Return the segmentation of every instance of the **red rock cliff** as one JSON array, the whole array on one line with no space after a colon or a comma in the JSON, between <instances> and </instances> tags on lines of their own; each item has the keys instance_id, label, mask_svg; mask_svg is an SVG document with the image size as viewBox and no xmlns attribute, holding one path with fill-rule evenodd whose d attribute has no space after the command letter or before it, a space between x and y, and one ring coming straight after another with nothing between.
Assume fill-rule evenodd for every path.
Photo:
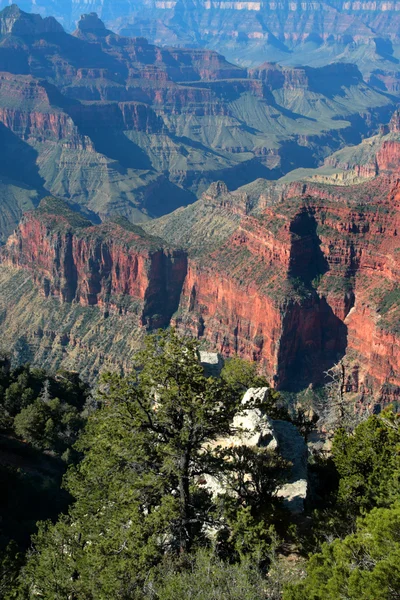
<instances>
[{"instance_id":1,"label":"red rock cliff","mask_svg":"<svg viewBox=\"0 0 400 600\"><path fill-rule=\"evenodd\" d=\"M197 229L204 227L200 212L193 225L202 246L187 257L183 251L167 249L162 241L125 222L94 226L54 200L44 202L38 210L26 215L2 252L4 262L30 271L45 295L59 297L62 301L102 307L106 311L132 312L138 315L138 326L155 327L173 322L182 330L191 332L227 356L235 354L260 362L277 388L292 389L323 381L324 371L344 357L348 374L348 390L382 403L400 398L400 295L399 291L400 269L398 258L400 250L400 182L386 177L378 177L374 181L351 187L298 183L276 188L276 193L262 192L258 205L254 194L238 192L231 195L223 184L216 184L203 196L202 209L206 223L217 223L225 215L233 220L232 232L207 252L201 238L207 239L207 230L199 238ZM179 210L174 218L181 218Z\"/></svg>"},{"instance_id":2,"label":"red rock cliff","mask_svg":"<svg viewBox=\"0 0 400 600\"><path fill-rule=\"evenodd\" d=\"M256 215L249 213L249 200L215 185L204 197L205 204L243 214L240 226L223 245L205 257L192 256L189 260L188 274L183 289L177 325L192 332L226 355L238 354L248 359L260 361L278 387L289 388L322 381L324 371L344 356L349 370L349 391L373 393L377 402L396 399L400 393L400 331L397 324L400 313L400 303L397 293L400 277L398 261L400 221L400 193L397 181L381 177L370 183L349 188L308 184L292 184L284 190L280 204L264 208Z\"/></svg>"},{"instance_id":3,"label":"red rock cliff","mask_svg":"<svg viewBox=\"0 0 400 600\"><path fill-rule=\"evenodd\" d=\"M9 239L2 255L2 261L31 271L34 279L42 288L44 294L58 297L64 302L77 302L88 306L101 305L106 309L137 312L140 324L155 327L166 325L178 305L181 290L187 267L186 255L183 251L163 248L159 239L147 236L141 228L132 226L127 222L111 223L95 226L72 212L62 203L52 200L44 200L38 210L25 216L16 232Z\"/></svg>"}]
</instances>

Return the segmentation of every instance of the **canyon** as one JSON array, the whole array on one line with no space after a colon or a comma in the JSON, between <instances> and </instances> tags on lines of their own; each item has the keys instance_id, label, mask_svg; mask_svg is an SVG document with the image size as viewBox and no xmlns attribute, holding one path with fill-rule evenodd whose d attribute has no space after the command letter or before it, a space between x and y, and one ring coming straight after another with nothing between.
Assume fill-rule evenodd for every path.
<instances>
[{"instance_id":1,"label":"canyon","mask_svg":"<svg viewBox=\"0 0 400 600\"><path fill-rule=\"evenodd\" d=\"M17 0L0 0L0 480L0 598L123 598L295 599L348 597L367 600L395 593L397 563L390 548L391 504L399 498L400 348L400 0Z\"/></svg>"},{"instance_id":2,"label":"canyon","mask_svg":"<svg viewBox=\"0 0 400 600\"><path fill-rule=\"evenodd\" d=\"M171 325L198 338L204 349L256 361L276 389L294 393L326 382L325 372L341 360L346 368L346 392L371 408L400 400L399 314L400 117L395 96L365 78L357 66L343 61L323 66L295 66L266 62L250 68L230 63L213 49L155 46L143 37L127 37L113 33L94 12L82 16L72 36L52 17L29 14L12 5L0 12L0 140L6 151L0 167L0 333L16 364L28 362L54 370L60 367L76 370L92 382L104 368L127 371L147 332ZM260 14L265 6L210 4L209 8L204 9ZM154 8L164 11L177 8L171 4Z\"/></svg>"},{"instance_id":3,"label":"canyon","mask_svg":"<svg viewBox=\"0 0 400 600\"><path fill-rule=\"evenodd\" d=\"M398 268L399 186L397 176L381 175L370 182L349 187L304 182L277 185L258 181L255 192L249 186L238 194L222 189L204 200L209 210L220 211L231 210L230 205L243 212L239 223L232 226L232 232L213 249L193 246L189 251L189 267L179 310L174 321L179 328L190 331L227 355L238 354L248 359L260 361L279 389L300 388L323 381L325 371L340 360L344 360L348 372L347 390L380 401L397 400L399 389ZM149 229L172 240L187 219L176 213L151 224ZM175 229L171 222L180 219Z\"/></svg>"},{"instance_id":4,"label":"canyon","mask_svg":"<svg viewBox=\"0 0 400 600\"><path fill-rule=\"evenodd\" d=\"M113 34L94 13L83 15L73 35L66 33L54 18L25 13L14 4L0 12L0 142L7 147L7 155L0 166L0 178L5 185L13 183L18 201L14 211L7 209L0 219L0 240L4 241L16 225L24 207L35 206L40 199L50 194L64 199L75 209L98 222L112 215L121 215L138 224L196 201L213 181L224 180L231 191L258 178L276 179L296 168L315 168L332 152L350 144L357 144L387 122L396 105L395 98L365 82L358 68L352 64L339 63L322 67L290 67L267 63L250 70L230 63L214 51L197 48L166 48L153 45L142 37L131 38Z\"/></svg>"},{"instance_id":5,"label":"canyon","mask_svg":"<svg viewBox=\"0 0 400 600\"><path fill-rule=\"evenodd\" d=\"M340 360L346 365L346 391L371 408L398 400L400 389L399 271L400 183L395 173L385 172L366 182L350 186L323 184L311 180L286 183L259 180L231 193L223 182L213 184L200 200L163 217L136 226L121 218L95 226L59 200L44 199L36 210L27 213L1 251L0 286L0 328L4 342L20 357L52 367L63 365L80 370L90 379L105 367L125 369L147 332L169 324L198 338L205 348L258 361L276 389L296 391L324 383L324 372ZM27 299L32 310L26 315Z\"/></svg>"},{"instance_id":6,"label":"canyon","mask_svg":"<svg viewBox=\"0 0 400 600\"><path fill-rule=\"evenodd\" d=\"M89 0L21 0L20 5L23 10L47 16L55 16L69 32L74 30L81 14L90 11L96 12L110 29L124 36L145 37L159 46L204 47L214 49L232 61L247 66L255 66L265 61L271 61L289 65L305 64L318 67L335 61L356 63L366 79L393 93L399 92L400 25L400 2L380 0L367 2L359 2L340 0L321 0L317 2L295 2L288 0L273 2L266 0L249 1L185 0ZM0 0L0 8L7 6L9 0Z\"/></svg>"}]
</instances>

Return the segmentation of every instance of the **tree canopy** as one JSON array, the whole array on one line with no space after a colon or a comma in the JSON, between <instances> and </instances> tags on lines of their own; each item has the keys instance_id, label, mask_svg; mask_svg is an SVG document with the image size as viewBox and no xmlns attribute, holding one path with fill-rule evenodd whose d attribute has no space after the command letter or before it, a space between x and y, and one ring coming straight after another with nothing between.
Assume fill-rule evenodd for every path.
<instances>
[{"instance_id":1,"label":"tree canopy","mask_svg":"<svg viewBox=\"0 0 400 600\"><path fill-rule=\"evenodd\" d=\"M0 467L0 479L10 496L1 497L0 513L17 515L18 505L31 522L11 523L19 546L0 531L0 593L5 600L140 600L338 600L399 600L400 578L400 417L391 408L368 418L357 426L337 428L329 455L315 453L309 462L309 502L304 515L290 515L276 496L277 488L288 481L288 464L273 447L276 443L267 414L274 419L275 433L288 416L275 391L269 389L255 366L236 359L227 362L220 377L208 377L201 364L198 342L169 330L147 336L144 350L136 355L131 371L124 375L108 372L101 377L95 398L88 403L89 391L75 374L63 373L51 376L28 366L12 371L6 363L1 369L0 410L3 430L0 443L13 444L23 460L30 456L27 470ZM317 422L300 413L295 422L306 439ZM21 539L34 531L33 517L41 518L28 553L21 552ZM63 498L58 483L67 462L69 466L63 481ZM246 404L242 401L245 389L258 386L266 388L246 394ZM16 499L17 510L9 509ZM304 556L313 550L306 564Z\"/></svg>"},{"instance_id":2,"label":"tree canopy","mask_svg":"<svg viewBox=\"0 0 400 600\"><path fill-rule=\"evenodd\" d=\"M260 523L245 495L233 503L229 493L215 501L210 490L201 483L203 474L217 475L223 468L232 469L232 464L219 449L217 440L232 433L232 420L242 409L240 386L223 378L206 377L199 359L198 344L195 340L179 337L174 330L149 336L144 350L138 354L132 372L125 376L110 372L102 377L100 388L100 408L91 415L76 448L85 455L80 463L69 470L65 484L75 500L68 514L53 525L49 523L42 525L34 541L35 550L23 573L23 592L28 599L39 593L45 598L62 597L85 599L134 598L143 596L149 574L167 556L184 556L193 549L210 544L210 530L223 531L225 536L219 543L242 549L256 538L266 545L271 538L270 528ZM278 477L279 465L270 457L262 476L260 463L256 465L264 496L267 490L270 498ZM249 460L248 471L255 470L255 457L242 455L241 462Z\"/></svg>"},{"instance_id":3,"label":"tree canopy","mask_svg":"<svg viewBox=\"0 0 400 600\"><path fill-rule=\"evenodd\" d=\"M340 477L338 499L347 509L356 514L362 509L369 510L377 506L390 506L395 500L400 498L400 416L390 408L379 415L373 415L357 426L353 434L340 429L335 434L332 450L332 457Z\"/></svg>"},{"instance_id":4,"label":"tree canopy","mask_svg":"<svg viewBox=\"0 0 400 600\"><path fill-rule=\"evenodd\" d=\"M307 568L307 577L300 584L289 586L284 595L284 600L337 600L343 598L350 600L397 600L400 596L400 504L398 503L391 508L375 508L365 517L358 521L356 532L342 539L338 539L330 544L324 544L321 552L310 557Z\"/></svg>"}]
</instances>

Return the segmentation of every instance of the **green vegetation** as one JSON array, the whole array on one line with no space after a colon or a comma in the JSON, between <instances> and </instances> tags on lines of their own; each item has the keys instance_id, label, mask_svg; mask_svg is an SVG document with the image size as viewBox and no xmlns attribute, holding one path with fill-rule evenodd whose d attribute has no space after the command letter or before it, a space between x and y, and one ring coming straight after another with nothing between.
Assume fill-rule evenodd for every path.
<instances>
[{"instance_id":1,"label":"green vegetation","mask_svg":"<svg viewBox=\"0 0 400 600\"><path fill-rule=\"evenodd\" d=\"M78 375L64 371L60 371L53 377L49 377L44 370L30 368L29 364L12 370L9 367L8 359L4 356L0 376L0 426L3 431L24 440L36 448L43 450L48 450L59 456L76 442L78 433L83 426L84 420L82 413L86 401L89 395L89 388L81 382Z\"/></svg>"},{"instance_id":2,"label":"green vegetation","mask_svg":"<svg viewBox=\"0 0 400 600\"><path fill-rule=\"evenodd\" d=\"M288 587L283 596L283 600L336 600L341 597L350 600L394 600L399 597L400 583L400 505L397 504L390 508L385 509L374 508L365 518L358 520L356 532L342 539L338 539L330 544L324 544L321 552L311 557L307 566L307 576L302 583Z\"/></svg>"},{"instance_id":3,"label":"green vegetation","mask_svg":"<svg viewBox=\"0 0 400 600\"><path fill-rule=\"evenodd\" d=\"M267 379L263 376L259 375L257 364L244 361L235 356L226 361L221 373L222 378L228 385L238 389L239 393L244 391L251 387L267 387L268 385ZM275 395L271 389L271 397Z\"/></svg>"},{"instance_id":4,"label":"green vegetation","mask_svg":"<svg viewBox=\"0 0 400 600\"><path fill-rule=\"evenodd\" d=\"M388 332L396 335L400 333L400 289L396 286L394 286L387 283L382 285L379 289L374 292L373 299L377 306L377 311L381 316L379 323L379 327Z\"/></svg>"},{"instance_id":5,"label":"green vegetation","mask_svg":"<svg viewBox=\"0 0 400 600\"><path fill-rule=\"evenodd\" d=\"M51 216L53 221L61 225L63 223L52 218L55 217L62 217L63 221L66 221L72 228L88 227L92 225L90 221L70 208L67 203L60 199L49 196L42 199L37 210L39 213Z\"/></svg>"},{"instance_id":6,"label":"green vegetation","mask_svg":"<svg viewBox=\"0 0 400 600\"><path fill-rule=\"evenodd\" d=\"M371 416L357 427L352 434L339 429L334 437L332 451L332 460L339 479L339 485L330 498L325 498L325 506L314 515L314 533L321 542L326 537L338 538L330 543L323 543L318 552L310 557L306 567L307 577L300 583L290 586L283 596L284 600L330 600L347 597L351 600L389 600L397 598L400 587L400 545L399 541L400 521L399 501L400 497L400 416L389 408L381 414Z\"/></svg>"},{"instance_id":7,"label":"green vegetation","mask_svg":"<svg viewBox=\"0 0 400 600\"><path fill-rule=\"evenodd\" d=\"M255 562L250 557L246 557L241 563L228 563L211 552L201 548L197 553L190 557L184 569L179 570L171 568L169 564L164 570L160 569L160 575L156 580L154 588L156 598L163 600L204 600L214 598L220 600L242 600L267 599L265 581Z\"/></svg>"},{"instance_id":8,"label":"green vegetation","mask_svg":"<svg viewBox=\"0 0 400 600\"><path fill-rule=\"evenodd\" d=\"M53 376L27 366L11 371L6 356L1 364L2 421L9 434L0 438L0 460L5 450L20 461L21 469L1 468L3 488L11 491L11 502L0 504L1 515L17 515L19 510L30 520L22 533L14 516L7 531L2 531L0 560L1 594L5 600L18 599L139 600L324 600L345 597L352 600L395 599L399 588L400 464L400 417L391 409L369 417L354 429L337 429L329 456L315 451L309 460L310 498L305 515L291 515L274 494L278 486L287 481L288 464L275 449L222 442L236 433L232 421L250 409L277 419L289 420L277 392L269 391L263 401L254 399L244 406L241 400L245 389L267 385L254 366L235 358L228 361L218 378L206 377L199 359L199 343L170 331L147 336L144 349L135 355L130 374L105 373L100 379L95 402L88 402L89 392L76 375L64 372ZM299 410L292 419L306 438L314 427L316 419ZM64 492L59 487L66 460L70 465L63 481ZM32 534L32 550L26 554L27 535Z\"/></svg>"},{"instance_id":9,"label":"green vegetation","mask_svg":"<svg viewBox=\"0 0 400 600\"><path fill-rule=\"evenodd\" d=\"M220 555L236 557L265 553L274 540L272 525L275 503L271 493L285 468L279 457L267 452L245 453L213 445L218 438L231 434L232 418L242 410L240 388L247 370L228 368L223 379L206 378L198 358L198 344L171 332L147 337L145 350L137 355L136 369L126 377L108 373L103 377L100 388L101 407L89 417L88 425L76 448L85 455L83 460L68 472L65 483L75 500L68 514L55 524L43 524L34 540L36 550L23 570L23 595L34 598L38 590L44 598L70 596L98 599L143 597L150 571L156 577L165 557L179 561L197 548L211 545L208 528L215 529ZM214 500L209 490L199 482L203 473L216 478L222 472L226 473L228 489ZM230 495L236 487L239 491L239 502ZM250 485L247 473L258 486Z\"/></svg>"},{"instance_id":10,"label":"green vegetation","mask_svg":"<svg viewBox=\"0 0 400 600\"><path fill-rule=\"evenodd\" d=\"M39 369L34 369L27 365L12 369L6 355L2 354L0 362L0 486L2 491L0 498L0 597L5 599L9 590L13 588L19 569L24 561L24 553L30 543L30 537L36 530L37 520L57 519L60 513L66 510L71 499L69 493L61 488L62 478L68 465L79 459L79 454L73 447L85 423L89 404L89 389L76 374L61 370L54 377Z\"/></svg>"},{"instance_id":11,"label":"green vegetation","mask_svg":"<svg viewBox=\"0 0 400 600\"><path fill-rule=\"evenodd\" d=\"M388 313L393 307L399 306L400 302L400 288L395 287L386 293L381 299L379 305L379 310L380 314L384 315Z\"/></svg>"},{"instance_id":12,"label":"green vegetation","mask_svg":"<svg viewBox=\"0 0 400 600\"><path fill-rule=\"evenodd\" d=\"M377 506L389 506L400 497L400 417L391 410L387 410L378 416L374 415L357 427L354 436L341 429L337 430L332 449L332 456L340 477L340 481L338 493L338 501L344 504L349 514L357 514L362 510L369 510Z\"/></svg>"}]
</instances>

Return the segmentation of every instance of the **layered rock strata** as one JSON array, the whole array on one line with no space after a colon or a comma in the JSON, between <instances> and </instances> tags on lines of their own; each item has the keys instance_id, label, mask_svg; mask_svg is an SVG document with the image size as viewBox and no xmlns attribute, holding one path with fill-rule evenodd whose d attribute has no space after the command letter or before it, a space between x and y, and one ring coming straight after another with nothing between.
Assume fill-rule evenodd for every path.
<instances>
[{"instance_id":1,"label":"layered rock strata","mask_svg":"<svg viewBox=\"0 0 400 600\"><path fill-rule=\"evenodd\" d=\"M82 16L74 35L67 34L56 21L28 14L11 5L0 12L0 142L12 152L11 170L0 164L0 173L36 190L40 198L49 193L81 208L89 216L97 215L101 219L119 213L135 223L165 214L195 201L212 182L223 179L232 190L259 177L276 178L298 167L315 167L330 153L348 143L359 143L364 135L375 133L380 124L387 122L394 108L393 98L366 83L357 67L343 62L321 68L284 67L269 63L250 70L230 63L215 51L198 48L177 48L153 45L143 37L128 38L115 34L93 13Z\"/></svg>"},{"instance_id":2,"label":"layered rock strata","mask_svg":"<svg viewBox=\"0 0 400 600\"><path fill-rule=\"evenodd\" d=\"M294 389L324 381L324 372L341 359L347 364L347 391L378 402L397 401L400 392L399 309L399 185L395 176L381 176L369 183L350 187L301 182L283 186L257 182L255 194L248 185L245 191L230 193L220 184L204 197L204 215L211 210L217 223L225 210L232 220L223 240L208 254L198 238L193 237L189 251L188 273L183 287L179 310L173 321L183 330L188 330L228 356L236 354L261 363L279 389ZM181 215L172 215L148 228L173 239L173 220L183 222ZM231 214L242 213L238 226ZM201 220L204 216L197 219L196 226L201 228Z\"/></svg>"},{"instance_id":3,"label":"layered rock strata","mask_svg":"<svg viewBox=\"0 0 400 600\"><path fill-rule=\"evenodd\" d=\"M222 183L215 185L195 204L146 225L147 232L124 221L93 225L55 200L46 200L38 210L27 214L2 251L2 268L27 272L46 299L57 299L87 311L94 308L106 317L112 314L121 320L135 318L135 337L142 330L171 324L198 337L202 343L226 356L238 355L259 362L276 388L294 390L324 382L324 372L341 359L346 363L346 390L372 405L398 400L400 393L400 302L399 279L400 184L395 176L382 175L367 183L348 187L301 182L285 185L260 181L231 194ZM0 323L12 315L14 299L0 315ZM85 312L88 319L94 319L93 313ZM120 363L120 357L114 356L115 365ZM181 243L185 250L174 250ZM68 354L69 340L64 349Z\"/></svg>"},{"instance_id":4,"label":"layered rock strata","mask_svg":"<svg viewBox=\"0 0 400 600\"><path fill-rule=\"evenodd\" d=\"M49 198L42 201L37 211L27 214L22 220L17 231L9 238L2 254L2 263L29 271L45 297L57 297L63 302L74 302L86 306L100 306L105 313L116 310L121 314L132 311L138 315L138 325L153 328L167 325L179 302L180 293L187 269L186 255L183 251L164 248L161 240L146 235L142 229L122 219L99 226L95 226L70 210L61 202Z\"/></svg>"}]
</instances>

